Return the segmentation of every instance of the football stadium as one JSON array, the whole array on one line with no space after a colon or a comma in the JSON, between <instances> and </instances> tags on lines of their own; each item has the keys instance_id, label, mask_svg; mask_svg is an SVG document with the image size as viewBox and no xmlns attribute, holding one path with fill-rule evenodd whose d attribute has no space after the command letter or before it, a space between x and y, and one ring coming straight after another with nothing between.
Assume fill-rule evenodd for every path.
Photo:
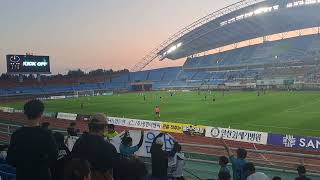
<instances>
[{"instance_id":1,"label":"football stadium","mask_svg":"<svg viewBox=\"0 0 320 180\"><path fill-rule=\"evenodd\" d=\"M113 126L118 135L105 137L120 153L126 137L130 135L131 143L140 145L135 154L147 166L147 176L140 179L156 179L154 162L153 145L158 137L162 137L161 146L165 151L173 151L178 143L184 155L180 157L180 150L172 157L178 157L176 164L181 165L177 161L186 161L179 176L171 175L176 179L223 179L221 171L221 156L226 156L230 146L231 152L238 153L238 158L255 164L250 174L250 163L241 170L247 172L245 179L258 172L263 172L270 180L277 176L287 180L306 175L312 179L320 179L320 51L320 0L241 0L201 18L175 33L146 55L129 70L109 71L98 69L85 74L82 70L70 71L65 75L51 75L50 55L35 55L31 54L21 55L8 52L6 56L7 72L0 77L0 141L4 148L9 145L8 156L13 144L12 134L22 126L29 126L26 103L39 100L45 108L39 121L42 125L47 124L52 132L60 133L65 136L64 143L73 154L75 147L80 148L78 141L92 130L92 124L96 113L103 113L108 124ZM7 157L8 164L0 162L0 178L8 180L15 179L18 175L12 165ZM167 61L186 60L182 66L159 68L154 69L149 65L156 61L169 62ZM226 166L230 171L230 177L236 180L244 180L236 174L232 156ZM69 135L69 128L77 128L77 136ZM245 157L241 159L238 148L245 149ZM115 176L119 170L113 170L114 179L131 180ZM170 157L166 165L169 173L171 164ZM85 148L96 149L90 146Z\"/></svg>"}]
</instances>

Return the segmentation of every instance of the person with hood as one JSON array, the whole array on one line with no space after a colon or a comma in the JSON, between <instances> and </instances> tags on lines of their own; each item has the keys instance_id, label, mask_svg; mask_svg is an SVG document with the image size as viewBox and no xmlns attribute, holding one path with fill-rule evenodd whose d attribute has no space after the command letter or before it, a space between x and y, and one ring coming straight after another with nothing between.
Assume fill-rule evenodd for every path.
<instances>
[{"instance_id":1,"label":"person with hood","mask_svg":"<svg viewBox=\"0 0 320 180\"><path fill-rule=\"evenodd\" d=\"M176 142L175 143L173 148L176 152L172 158L168 158L171 159L171 163L169 163L169 167L171 170L171 172L170 173L174 180L184 180L183 173L183 169L185 165L185 160L184 153L181 152L182 148L180 144Z\"/></svg>"}]
</instances>

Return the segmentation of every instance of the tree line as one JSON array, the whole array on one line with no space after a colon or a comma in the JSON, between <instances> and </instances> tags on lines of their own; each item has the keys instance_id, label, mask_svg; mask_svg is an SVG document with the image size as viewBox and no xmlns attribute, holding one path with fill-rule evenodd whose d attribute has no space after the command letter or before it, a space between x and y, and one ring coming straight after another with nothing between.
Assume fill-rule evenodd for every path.
<instances>
[{"instance_id":1,"label":"tree line","mask_svg":"<svg viewBox=\"0 0 320 180\"><path fill-rule=\"evenodd\" d=\"M78 70L69 70L65 75L61 74L49 75L43 75L42 74L41 79L53 80L56 79L60 80L62 79L75 78L88 77L107 76L111 77L111 76L119 74L128 73L129 71L128 69L116 70L108 69L110 70L100 69L92 70L88 72L86 72L80 69L76 69ZM18 80L19 76L18 75L2 73L0 77L0 80ZM21 76L23 76L23 79L28 80L35 80L36 78L36 76L32 74L25 74Z\"/></svg>"}]
</instances>

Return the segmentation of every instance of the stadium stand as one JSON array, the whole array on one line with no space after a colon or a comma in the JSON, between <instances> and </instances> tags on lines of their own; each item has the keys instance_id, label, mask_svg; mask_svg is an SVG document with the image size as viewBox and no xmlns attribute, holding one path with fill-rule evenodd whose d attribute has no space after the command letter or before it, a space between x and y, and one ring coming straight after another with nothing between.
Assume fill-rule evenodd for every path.
<instances>
[{"instance_id":1,"label":"stadium stand","mask_svg":"<svg viewBox=\"0 0 320 180\"><path fill-rule=\"evenodd\" d=\"M189 57L182 67L177 67L163 68L137 72L123 73L109 80L100 79L92 83L89 81L80 82L75 80L71 83L63 81L51 83L51 81L41 83L35 82L30 82L21 84L11 83L10 86L1 86L0 91L0 95L31 94L43 94L69 92L80 91L106 89L110 90L125 89L129 90L131 82L149 82L153 85L152 89L185 88L196 88L204 84L211 85L218 85L228 83L243 82L243 80L251 80L250 83L260 79L270 79L289 78L296 81L308 83L311 82L319 82L319 61L318 56L320 53L320 39L318 35L310 35L308 36L299 37L271 42L267 42L257 45L232 50L216 54L196 57Z\"/></svg>"}]
</instances>

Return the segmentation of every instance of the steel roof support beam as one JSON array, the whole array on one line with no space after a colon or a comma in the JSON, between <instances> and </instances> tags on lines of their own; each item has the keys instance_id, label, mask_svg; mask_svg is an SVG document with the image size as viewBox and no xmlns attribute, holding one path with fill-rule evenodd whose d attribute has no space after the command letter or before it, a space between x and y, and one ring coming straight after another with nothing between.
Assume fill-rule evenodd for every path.
<instances>
[{"instance_id":1,"label":"steel roof support beam","mask_svg":"<svg viewBox=\"0 0 320 180\"><path fill-rule=\"evenodd\" d=\"M257 3L265 1L266 0L242 0L238 2L221 9L210 14L196 21L169 37L166 41L162 42L159 46L151 51L138 62L131 70L132 71L140 71L143 69L154 60L156 59L160 59L161 60L165 58L159 53L163 50L167 48L171 44L183 36L197 28L224 15L228 14L232 12L243 8Z\"/></svg>"}]
</instances>

